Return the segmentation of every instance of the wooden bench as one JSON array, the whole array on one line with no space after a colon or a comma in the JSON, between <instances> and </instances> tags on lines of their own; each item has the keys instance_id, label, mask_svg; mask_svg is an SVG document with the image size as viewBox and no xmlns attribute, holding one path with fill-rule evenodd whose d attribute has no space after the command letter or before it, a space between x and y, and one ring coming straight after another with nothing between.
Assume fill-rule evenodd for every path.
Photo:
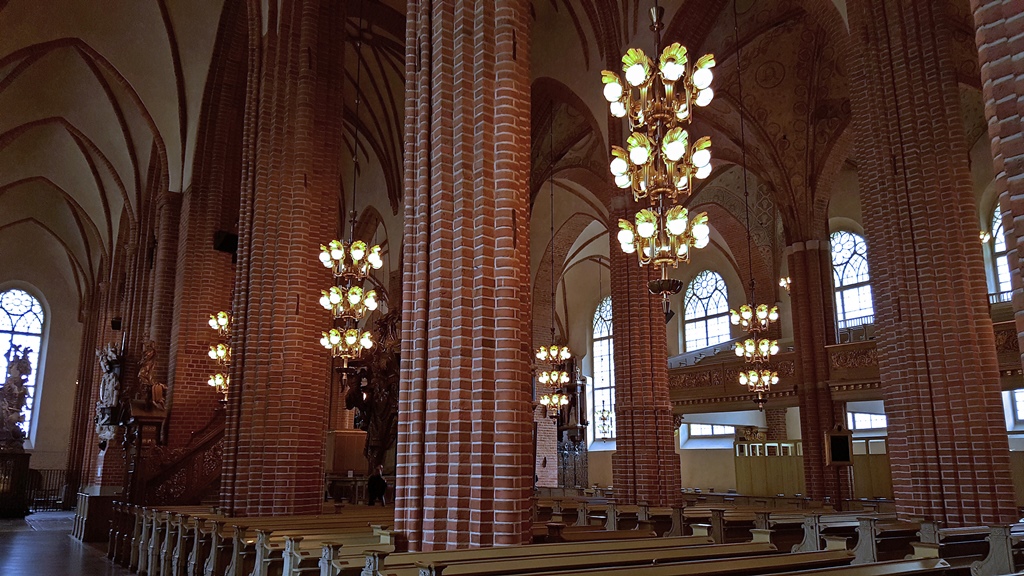
<instances>
[{"instance_id":1,"label":"wooden bench","mask_svg":"<svg viewBox=\"0 0 1024 576\"><path fill-rule=\"evenodd\" d=\"M855 558L853 564L871 563L886 560L902 559L912 554L913 550L911 542L915 540L921 524L903 522L892 519L881 519L874 517L863 517L859 519L857 546L854 548Z\"/></svg>"},{"instance_id":2,"label":"wooden bench","mask_svg":"<svg viewBox=\"0 0 1024 576\"><path fill-rule=\"evenodd\" d=\"M532 576L586 576L597 575L620 576L750 576L792 571L834 568L848 565L853 557L848 551L825 551L787 554L777 554L731 558L659 563L655 565L636 565L600 568L591 567L579 568L561 568L557 570L540 570L528 573ZM585 563L585 556L579 555L580 561ZM383 576L388 576L390 572L385 572Z\"/></svg>"},{"instance_id":3,"label":"wooden bench","mask_svg":"<svg viewBox=\"0 0 1024 576\"><path fill-rule=\"evenodd\" d=\"M989 544L988 554L983 560L974 562L970 566L971 576L991 576L1014 573L1016 572L1015 554L1020 552L1024 542L1024 524L1012 524L1003 526L993 526L987 539Z\"/></svg>"},{"instance_id":4,"label":"wooden bench","mask_svg":"<svg viewBox=\"0 0 1024 576\"><path fill-rule=\"evenodd\" d=\"M952 568L947 562L941 559L912 559L906 560L887 561L869 564L864 564L813 570L808 570L775 574L775 576L911 576L921 576L946 574Z\"/></svg>"},{"instance_id":5,"label":"wooden bench","mask_svg":"<svg viewBox=\"0 0 1024 576\"><path fill-rule=\"evenodd\" d=\"M872 516L861 513L833 513L829 514L811 514L804 517L803 524L803 537L800 543L791 548L791 552L802 552L818 550L822 549L824 536L831 536L846 537L852 539L855 546L859 539L857 530L860 526L860 518L867 517L895 520L895 515L880 515Z\"/></svg>"},{"instance_id":6,"label":"wooden bench","mask_svg":"<svg viewBox=\"0 0 1024 576\"><path fill-rule=\"evenodd\" d=\"M676 548L711 544L710 539L697 537L664 537L634 540L558 543L489 548L462 549L445 551L389 553L385 550L367 550L361 566L365 566L365 574L387 574L404 569L415 568L415 563L424 561L474 560L496 558L526 558L534 556L545 556L565 554L584 554L599 551L621 552L639 550L654 550L662 548ZM337 576L345 569L351 568L352 564L347 561L325 566L321 564L321 576Z\"/></svg>"},{"instance_id":7,"label":"wooden bench","mask_svg":"<svg viewBox=\"0 0 1024 576\"><path fill-rule=\"evenodd\" d=\"M342 529L313 531L301 530L274 531L260 530L257 537L256 554L252 576L266 576L274 566L281 565L282 575L289 576L305 572L319 571L319 561L322 547L329 547L338 558L342 555L361 558L366 549L385 547L390 550L394 549L392 531L379 526L365 527L360 528L348 527Z\"/></svg>"},{"instance_id":8,"label":"wooden bench","mask_svg":"<svg viewBox=\"0 0 1024 576\"><path fill-rule=\"evenodd\" d=\"M778 550L769 543L745 543L741 544L709 545L680 548L645 549L632 551L603 551L586 553L537 556L526 558L517 558L513 561L507 558L493 558L481 560L458 560L417 562L418 576L486 576L506 574L527 574L542 570L573 569L647 565L655 563L690 561L725 557L732 558L768 554Z\"/></svg>"},{"instance_id":9,"label":"wooden bench","mask_svg":"<svg viewBox=\"0 0 1024 576\"><path fill-rule=\"evenodd\" d=\"M941 558L947 561L952 567L969 567L972 562L982 560L987 554L989 549L988 538L991 532L988 526L941 528L938 522L922 521L918 534L920 541L910 543L914 550L912 558Z\"/></svg>"}]
</instances>

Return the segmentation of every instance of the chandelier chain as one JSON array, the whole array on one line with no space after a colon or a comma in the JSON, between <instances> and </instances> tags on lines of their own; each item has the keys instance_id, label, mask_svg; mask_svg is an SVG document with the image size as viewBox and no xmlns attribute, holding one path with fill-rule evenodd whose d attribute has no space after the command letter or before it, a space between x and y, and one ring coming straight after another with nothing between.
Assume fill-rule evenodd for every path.
<instances>
[{"instance_id":1,"label":"chandelier chain","mask_svg":"<svg viewBox=\"0 0 1024 576\"><path fill-rule=\"evenodd\" d=\"M751 302L756 302L755 291L755 280L753 272L753 254L750 218L749 193L747 181L746 151L745 140L745 120L742 83L742 51L739 34L737 0L733 0L734 35L736 44L738 101L740 121L740 133L742 172L742 181L744 197L748 260L748 277L750 285L750 294Z\"/></svg>"},{"instance_id":2,"label":"chandelier chain","mask_svg":"<svg viewBox=\"0 0 1024 576\"><path fill-rule=\"evenodd\" d=\"M355 50L357 65L354 94L355 92L355 99L353 153L352 198L352 203L349 216L349 243L353 243L357 216L356 200L357 196L357 183L359 170L360 122L361 95L360 91L361 81L362 59L361 55L362 37L364 22L364 0L360 0Z\"/></svg>"},{"instance_id":3,"label":"chandelier chain","mask_svg":"<svg viewBox=\"0 0 1024 576\"><path fill-rule=\"evenodd\" d=\"M551 295L550 310L550 329L551 339L549 344L554 344L556 330L555 323L556 306L555 301L556 296L555 271L554 238L554 172L555 168L554 161L554 134L555 107L554 100L551 103L551 117L549 123L549 209L550 238L549 241L550 263L550 291Z\"/></svg>"}]
</instances>

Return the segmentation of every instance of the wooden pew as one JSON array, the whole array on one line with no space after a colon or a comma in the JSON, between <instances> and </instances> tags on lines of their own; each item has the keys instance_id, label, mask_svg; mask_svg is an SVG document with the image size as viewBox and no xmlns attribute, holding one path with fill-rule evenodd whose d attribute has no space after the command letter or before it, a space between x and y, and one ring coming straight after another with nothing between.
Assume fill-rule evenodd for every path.
<instances>
[{"instance_id":1,"label":"wooden pew","mask_svg":"<svg viewBox=\"0 0 1024 576\"><path fill-rule=\"evenodd\" d=\"M820 550L823 543L823 537L827 535L846 537L853 539L855 544L859 541L857 529L860 525L859 519L863 517L873 517L879 519L895 519L895 515L880 515L872 516L861 513L831 513L829 514L811 514L805 517L803 523L803 539L790 550L794 552L800 552Z\"/></svg>"},{"instance_id":2,"label":"wooden pew","mask_svg":"<svg viewBox=\"0 0 1024 576\"><path fill-rule=\"evenodd\" d=\"M250 576L265 576L280 567L283 575L319 570L316 564L321 556L321 549L326 545L337 551L345 550L346 555L361 557L365 549L385 547L393 551L393 536L391 531L381 526L348 526L335 529L314 529L270 530L262 529L258 531L255 562Z\"/></svg>"},{"instance_id":3,"label":"wooden pew","mask_svg":"<svg viewBox=\"0 0 1024 576\"><path fill-rule=\"evenodd\" d=\"M970 571L972 576L993 576L1012 573L1016 572L1015 552L1019 552L1024 539L1024 524L1014 524L1003 526L993 526L987 539L989 543L989 550L987 556L982 560L971 563Z\"/></svg>"},{"instance_id":4,"label":"wooden pew","mask_svg":"<svg viewBox=\"0 0 1024 576\"><path fill-rule=\"evenodd\" d=\"M860 564L877 562L881 560L891 560L904 558L912 553L911 542L917 538L917 533L920 528L920 524L902 522L892 519L881 519L873 517L863 517L859 519L857 546L854 549L855 558L852 564Z\"/></svg>"},{"instance_id":5,"label":"wooden pew","mask_svg":"<svg viewBox=\"0 0 1024 576\"><path fill-rule=\"evenodd\" d=\"M426 561L468 560L507 557L512 558L521 558L565 554L577 554L601 551L621 552L639 550L654 550L662 548L676 548L711 544L710 538L686 537L651 538L635 540L559 543L492 548L461 549L448 551L391 553L379 550L366 550L364 560L365 574L386 574L398 570L415 568L415 562ZM350 569L352 565L348 563L336 563L330 566L321 565L321 576L337 576L344 570Z\"/></svg>"},{"instance_id":6,"label":"wooden pew","mask_svg":"<svg viewBox=\"0 0 1024 576\"><path fill-rule=\"evenodd\" d=\"M250 519L231 519L232 533L231 555L223 576L245 576L257 560L257 554L261 548L257 546L260 530L266 538L276 533L309 534L335 533L348 528L369 531L370 522L380 522L382 518L390 525L393 520L393 511L389 509L377 509L388 511L387 515L376 513L358 513L310 519L306 518L296 519L292 517L274 517L267 519L250 520ZM207 576L218 576L213 573Z\"/></svg>"},{"instance_id":7,"label":"wooden pew","mask_svg":"<svg viewBox=\"0 0 1024 576\"><path fill-rule=\"evenodd\" d=\"M494 558L479 560L458 560L417 562L418 574L408 576L493 576L505 574L528 574L541 570L557 570L561 568L580 569L589 567L598 568L622 566L634 566L659 563L689 561L728 557L733 558L768 554L778 550L769 543L745 543L739 544L710 545L679 548L645 549L633 551L601 551L582 554L564 554L511 559L505 558Z\"/></svg>"},{"instance_id":8,"label":"wooden pew","mask_svg":"<svg viewBox=\"0 0 1024 576\"><path fill-rule=\"evenodd\" d=\"M981 560L988 554L989 546L987 538L991 532L988 526L941 528L941 523L926 521L922 521L918 534L920 541L911 543L914 550L913 558L941 558L947 561L952 567L969 567L972 562Z\"/></svg>"},{"instance_id":9,"label":"wooden pew","mask_svg":"<svg viewBox=\"0 0 1024 576\"><path fill-rule=\"evenodd\" d=\"M941 559L911 559L909 560L899 560L814 570L809 570L776 574L775 576L912 576L944 575L952 568L947 562Z\"/></svg>"},{"instance_id":10,"label":"wooden pew","mask_svg":"<svg viewBox=\"0 0 1024 576\"><path fill-rule=\"evenodd\" d=\"M853 555L845 551L825 551L802 553L762 555L745 557L660 563L656 565L635 565L605 568L597 568L590 566L583 568L561 568L557 570L540 570L528 573L532 576L587 576L596 575L619 576L750 576L791 571L833 568L849 565ZM581 562L585 563L585 555L580 555ZM385 572L383 576L389 576L391 572Z\"/></svg>"}]
</instances>

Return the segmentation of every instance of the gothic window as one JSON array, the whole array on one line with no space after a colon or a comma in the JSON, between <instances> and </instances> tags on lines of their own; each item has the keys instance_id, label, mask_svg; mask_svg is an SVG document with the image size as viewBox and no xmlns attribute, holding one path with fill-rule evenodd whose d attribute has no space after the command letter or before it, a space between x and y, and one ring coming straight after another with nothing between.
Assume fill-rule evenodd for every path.
<instances>
[{"instance_id":1,"label":"gothic window","mask_svg":"<svg viewBox=\"0 0 1024 576\"><path fill-rule=\"evenodd\" d=\"M708 270L703 270L689 283L684 296L684 325L685 351L689 352L712 346L730 339L729 312L727 289L724 281L718 273Z\"/></svg>"},{"instance_id":2,"label":"gothic window","mask_svg":"<svg viewBox=\"0 0 1024 576\"><path fill-rule=\"evenodd\" d=\"M18 345L32 350L29 355L32 371L26 384L28 395L22 412L24 416L22 427L28 438L36 396L36 383L39 372L38 358L42 342L42 332L44 315L40 302L28 293L19 289L11 289L0 293L0 378L6 379L8 366L7 356L12 345Z\"/></svg>"},{"instance_id":3,"label":"gothic window","mask_svg":"<svg viewBox=\"0 0 1024 576\"><path fill-rule=\"evenodd\" d=\"M998 206L995 207L991 224L991 230L993 253L993 264L995 268L996 294L998 302L1009 301L1011 289L1010 276L1010 270L1007 257L1007 251L1001 212Z\"/></svg>"},{"instance_id":4,"label":"gothic window","mask_svg":"<svg viewBox=\"0 0 1024 576\"><path fill-rule=\"evenodd\" d=\"M873 307L867 256L866 244L862 236L847 231L839 231L831 234L831 250L834 279L836 314L839 329L843 329L873 323Z\"/></svg>"},{"instance_id":5,"label":"gothic window","mask_svg":"<svg viewBox=\"0 0 1024 576\"><path fill-rule=\"evenodd\" d=\"M615 438L615 413L614 394L615 380L614 371L612 315L611 297L606 297L598 306L593 319L593 397L591 421L595 431L595 439L608 439Z\"/></svg>"}]
</instances>

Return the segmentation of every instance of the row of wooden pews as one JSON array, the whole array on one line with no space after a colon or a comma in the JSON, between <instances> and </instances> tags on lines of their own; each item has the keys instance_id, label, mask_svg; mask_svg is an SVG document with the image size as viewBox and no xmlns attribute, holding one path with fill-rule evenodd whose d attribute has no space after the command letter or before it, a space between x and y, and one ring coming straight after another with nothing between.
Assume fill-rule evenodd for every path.
<instances>
[{"instance_id":1,"label":"row of wooden pews","mask_svg":"<svg viewBox=\"0 0 1024 576\"><path fill-rule=\"evenodd\" d=\"M142 575L153 576L263 576L282 574L296 575L319 570L320 559L327 549L361 555L364 549L389 552L394 550L390 529L394 515L393 508L359 506L331 507L316 515L228 518L206 507L143 507L118 504L117 513L123 516L112 521L107 555L114 561Z\"/></svg>"},{"instance_id":2,"label":"row of wooden pews","mask_svg":"<svg viewBox=\"0 0 1024 576\"><path fill-rule=\"evenodd\" d=\"M621 541L600 541L554 544L538 544L514 547L389 554L367 550L365 564L361 573L350 564L321 565L321 576L486 576L509 575L536 576L573 576L594 575L621 576L748 576L756 574L799 574L805 576L832 574L851 576L937 575L946 573L950 565L940 559L916 559L852 566L853 554L846 550L792 553L780 553L774 545L764 542L717 544L672 538L652 538Z\"/></svg>"}]
</instances>

